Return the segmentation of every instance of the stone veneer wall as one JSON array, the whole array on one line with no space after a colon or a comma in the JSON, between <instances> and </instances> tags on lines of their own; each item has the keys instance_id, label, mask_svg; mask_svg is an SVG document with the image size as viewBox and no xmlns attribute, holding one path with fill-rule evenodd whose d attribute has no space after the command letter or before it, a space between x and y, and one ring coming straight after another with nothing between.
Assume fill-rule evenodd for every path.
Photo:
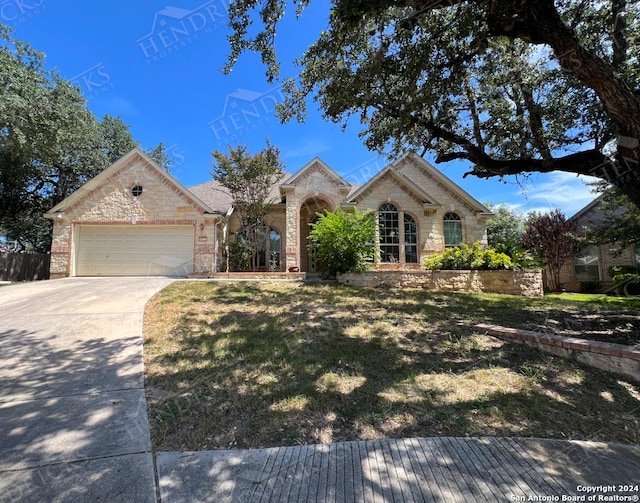
<instances>
[{"instance_id":1,"label":"stone veneer wall","mask_svg":"<svg viewBox=\"0 0 640 503\"><path fill-rule=\"evenodd\" d=\"M341 284L366 287L407 288L420 288L447 291L457 291L498 293L530 297L539 297L543 296L542 270L522 270L496 271L474 270L431 270L427 271L407 270L401 271L376 270L362 273L346 273L338 276L338 280Z\"/></svg>"}]
</instances>

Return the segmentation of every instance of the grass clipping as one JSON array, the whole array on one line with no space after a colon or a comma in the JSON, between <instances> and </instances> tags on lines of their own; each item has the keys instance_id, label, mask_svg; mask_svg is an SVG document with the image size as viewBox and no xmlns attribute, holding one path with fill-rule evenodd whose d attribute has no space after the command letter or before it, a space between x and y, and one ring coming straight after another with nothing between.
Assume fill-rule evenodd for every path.
<instances>
[{"instance_id":1,"label":"grass clipping","mask_svg":"<svg viewBox=\"0 0 640 503\"><path fill-rule=\"evenodd\" d=\"M481 321L532 329L587 333L606 340L606 331L619 335L624 325L628 338L637 337L638 316L611 306L562 304L561 299L526 299L496 295L437 293L418 290L383 291L327 285L317 286L283 283L176 282L153 298L147 307L144 326L146 385L153 445L156 450L190 450L252 448L385 438L483 435L524 436L640 443L640 395L638 386L608 374L474 332L470 327ZM620 330L592 322L605 316L608 322L620 315Z\"/></svg>"}]
</instances>

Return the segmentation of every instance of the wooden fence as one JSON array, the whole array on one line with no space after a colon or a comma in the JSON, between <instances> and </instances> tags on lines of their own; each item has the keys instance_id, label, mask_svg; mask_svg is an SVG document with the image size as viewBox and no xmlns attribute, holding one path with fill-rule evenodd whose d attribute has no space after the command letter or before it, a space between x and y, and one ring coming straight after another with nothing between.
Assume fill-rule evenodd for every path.
<instances>
[{"instance_id":1,"label":"wooden fence","mask_svg":"<svg viewBox=\"0 0 640 503\"><path fill-rule=\"evenodd\" d=\"M25 253L0 253L0 281L27 281L49 279L50 256L47 254Z\"/></svg>"}]
</instances>

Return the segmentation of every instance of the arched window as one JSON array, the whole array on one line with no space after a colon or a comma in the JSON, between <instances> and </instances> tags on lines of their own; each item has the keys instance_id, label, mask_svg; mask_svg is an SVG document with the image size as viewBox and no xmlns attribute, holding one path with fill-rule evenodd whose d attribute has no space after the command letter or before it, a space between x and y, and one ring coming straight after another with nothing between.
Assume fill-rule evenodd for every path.
<instances>
[{"instance_id":1,"label":"arched window","mask_svg":"<svg viewBox=\"0 0 640 503\"><path fill-rule=\"evenodd\" d=\"M594 245L589 245L582 248L573 260L575 278L577 282L599 280L600 276L599 266L598 247Z\"/></svg>"},{"instance_id":2,"label":"arched window","mask_svg":"<svg viewBox=\"0 0 640 503\"><path fill-rule=\"evenodd\" d=\"M400 254L400 239L399 216L398 209L392 204L386 203L381 205L378 211L379 234L380 250L380 258L381 262L399 262Z\"/></svg>"},{"instance_id":3,"label":"arched window","mask_svg":"<svg viewBox=\"0 0 640 503\"><path fill-rule=\"evenodd\" d=\"M453 212L445 213L444 220L444 229L445 247L459 246L462 242L462 224L460 216Z\"/></svg>"},{"instance_id":4,"label":"arched window","mask_svg":"<svg viewBox=\"0 0 640 503\"><path fill-rule=\"evenodd\" d=\"M418 263L417 232L417 225L415 220L412 216L405 214L404 217L404 232L405 254L405 263Z\"/></svg>"}]
</instances>

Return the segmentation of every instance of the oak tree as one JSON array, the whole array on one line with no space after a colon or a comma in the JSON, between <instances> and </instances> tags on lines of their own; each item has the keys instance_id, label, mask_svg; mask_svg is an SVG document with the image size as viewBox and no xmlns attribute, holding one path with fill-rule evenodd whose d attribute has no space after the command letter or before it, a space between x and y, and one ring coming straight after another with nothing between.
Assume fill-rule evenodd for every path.
<instances>
[{"instance_id":1,"label":"oak tree","mask_svg":"<svg viewBox=\"0 0 640 503\"><path fill-rule=\"evenodd\" d=\"M80 89L46 66L44 55L20 40L14 38L11 30L0 23L0 235L4 241L14 243L17 250L49 251L51 236L51 223L42 215L137 145L128 126L121 118L105 115L100 122L90 111ZM163 163L164 148L161 144L149 153Z\"/></svg>"},{"instance_id":2,"label":"oak tree","mask_svg":"<svg viewBox=\"0 0 640 503\"><path fill-rule=\"evenodd\" d=\"M362 125L361 135L368 148L393 155L407 149L435 153L436 163L462 159L470 163L469 174L484 178L557 170L598 177L618 187L636 205L640 207L640 2L629 0L332 0L328 26L298 60L299 76L283 81L287 100L278 108L282 120L304 119L308 98L314 96L326 119L346 125L354 115ZM269 82L281 78L275 43L278 26L289 3L284 0L235 0L229 5L231 50L225 71L229 71L245 50L261 53ZM300 13L312 0L293 0Z\"/></svg>"}]
</instances>

